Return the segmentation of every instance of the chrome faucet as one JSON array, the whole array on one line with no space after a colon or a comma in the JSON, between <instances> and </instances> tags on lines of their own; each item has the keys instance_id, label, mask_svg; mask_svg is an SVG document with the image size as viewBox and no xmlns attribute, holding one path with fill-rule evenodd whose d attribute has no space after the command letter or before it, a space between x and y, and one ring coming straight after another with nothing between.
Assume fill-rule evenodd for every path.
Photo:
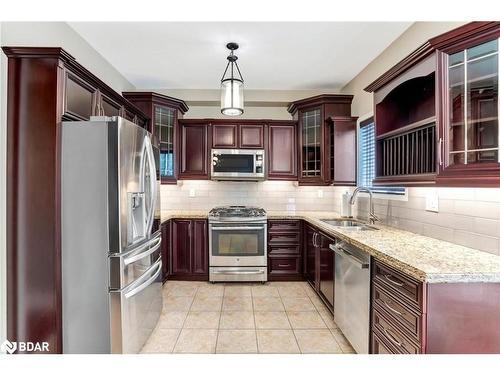
<instances>
[{"instance_id":1,"label":"chrome faucet","mask_svg":"<svg viewBox=\"0 0 500 375\"><path fill-rule=\"evenodd\" d=\"M379 221L379 218L375 215L374 210L373 199L373 195L372 191L368 188L364 187L357 187L354 191L350 199L349 204L354 205L357 196L359 192L363 192L368 194L369 196L369 204L370 208L369 215L369 222L374 225L375 221Z\"/></svg>"}]
</instances>

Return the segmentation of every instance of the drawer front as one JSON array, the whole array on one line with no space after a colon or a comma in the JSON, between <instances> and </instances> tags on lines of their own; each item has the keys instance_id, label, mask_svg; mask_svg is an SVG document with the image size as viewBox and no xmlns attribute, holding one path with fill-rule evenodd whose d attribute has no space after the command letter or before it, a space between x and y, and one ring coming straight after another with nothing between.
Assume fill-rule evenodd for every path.
<instances>
[{"instance_id":1,"label":"drawer front","mask_svg":"<svg viewBox=\"0 0 500 375\"><path fill-rule=\"evenodd\" d=\"M378 308L394 321L399 322L415 340L420 341L421 336L422 318L421 314L407 307L402 301L398 299L377 282L374 282L372 293L373 304L376 304Z\"/></svg>"},{"instance_id":2,"label":"drawer front","mask_svg":"<svg viewBox=\"0 0 500 375\"><path fill-rule=\"evenodd\" d=\"M407 298L410 303L411 303L421 311L422 310L423 290L423 285L422 283L403 274L382 263L375 261L374 264L374 278L382 283L382 285L389 287L389 290L393 290Z\"/></svg>"},{"instance_id":3,"label":"drawer front","mask_svg":"<svg viewBox=\"0 0 500 375\"><path fill-rule=\"evenodd\" d=\"M406 354L420 354L420 346L415 343L409 339L397 328L393 324L389 323L389 319L387 318L376 308L372 308L372 330L378 333L380 337L392 345L399 353Z\"/></svg>"},{"instance_id":4,"label":"drawer front","mask_svg":"<svg viewBox=\"0 0 500 375\"><path fill-rule=\"evenodd\" d=\"M269 272L271 275L276 274L274 275L293 274L301 274L300 261L300 257L283 257L268 257L269 267Z\"/></svg>"},{"instance_id":5,"label":"drawer front","mask_svg":"<svg viewBox=\"0 0 500 375\"><path fill-rule=\"evenodd\" d=\"M300 233L296 232L289 232L275 233L271 232L269 233L268 234L268 243L269 245L278 244L299 244L300 240Z\"/></svg>"},{"instance_id":6,"label":"drawer front","mask_svg":"<svg viewBox=\"0 0 500 375\"><path fill-rule=\"evenodd\" d=\"M294 231L299 231L300 229L300 221L298 220L268 220L268 228L269 232L273 232Z\"/></svg>"},{"instance_id":7,"label":"drawer front","mask_svg":"<svg viewBox=\"0 0 500 375\"><path fill-rule=\"evenodd\" d=\"M387 343L382 339L380 337L376 332L372 332L371 337L371 354L399 354L392 346Z\"/></svg>"},{"instance_id":8,"label":"drawer front","mask_svg":"<svg viewBox=\"0 0 500 375\"><path fill-rule=\"evenodd\" d=\"M300 246L298 245L272 245L268 246L268 252L269 256L278 255L288 255L299 256L300 254Z\"/></svg>"}]
</instances>

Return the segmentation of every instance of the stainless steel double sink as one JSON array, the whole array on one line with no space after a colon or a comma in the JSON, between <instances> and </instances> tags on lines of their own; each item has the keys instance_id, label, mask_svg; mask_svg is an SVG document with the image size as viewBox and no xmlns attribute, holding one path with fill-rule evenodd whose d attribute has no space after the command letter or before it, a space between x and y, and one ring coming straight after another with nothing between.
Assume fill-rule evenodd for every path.
<instances>
[{"instance_id":1,"label":"stainless steel double sink","mask_svg":"<svg viewBox=\"0 0 500 375\"><path fill-rule=\"evenodd\" d=\"M331 226L354 231L369 231L378 230L378 228L369 225L360 221L349 219L319 219L326 224L331 225Z\"/></svg>"}]
</instances>

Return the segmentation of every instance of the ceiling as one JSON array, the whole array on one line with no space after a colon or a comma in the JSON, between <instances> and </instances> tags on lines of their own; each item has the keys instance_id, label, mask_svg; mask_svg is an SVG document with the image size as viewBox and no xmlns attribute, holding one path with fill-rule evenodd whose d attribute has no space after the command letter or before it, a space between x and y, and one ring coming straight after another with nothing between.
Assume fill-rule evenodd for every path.
<instances>
[{"instance_id":1,"label":"ceiling","mask_svg":"<svg viewBox=\"0 0 500 375\"><path fill-rule=\"evenodd\" d=\"M70 26L74 29L138 89L217 89L225 67L228 51L225 47L226 43L232 41L239 43L240 47L236 52L246 88L253 89L277 89L288 90L311 89L340 89L353 78L371 61L410 26L409 22L193 22L70 22Z\"/></svg>"}]
</instances>

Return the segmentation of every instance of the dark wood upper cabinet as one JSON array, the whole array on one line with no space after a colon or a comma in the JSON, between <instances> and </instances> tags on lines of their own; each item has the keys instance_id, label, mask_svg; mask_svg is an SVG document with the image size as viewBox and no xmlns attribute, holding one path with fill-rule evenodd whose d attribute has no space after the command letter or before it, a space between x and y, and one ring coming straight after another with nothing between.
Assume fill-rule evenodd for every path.
<instances>
[{"instance_id":1,"label":"dark wood upper cabinet","mask_svg":"<svg viewBox=\"0 0 500 375\"><path fill-rule=\"evenodd\" d=\"M238 148L238 126L235 124L212 124L212 148Z\"/></svg>"},{"instance_id":2,"label":"dark wood upper cabinet","mask_svg":"<svg viewBox=\"0 0 500 375\"><path fill-rule=\"evenodd\" d=\"M241 124L239 127L239 147L242 148L255 149L259 149L264 148L264 124Z\"/></svg>"},{"instance_id":3,"label":"dark wood upper cabinet","mask_svg":"<svg viewBox=\"0 0 500 375\"><path fill-rule=\"evenodd\" d=\"M186 120L182 120L180 123L180 165L179 178L186 179L209 179L209 155L208 155L210 147L208 134L209 132L209 125L205 122L199 122Z\"/></svg>"},{"instance_id":4,"label":"dark wood upper cabinet","mask_svg":"<svg viewBox=\"0 0 500 375\"><path fill-rule=\"evenodd\" d=\"M179 127L178 122L189 109L183 100L152 92L123 92L122 95L139 108L151 119L151 125L150 130L153 135L155 143L158 144L160 151L160 171L161 181L163 184L176 183L178 176L179 165L178 158Z\"/></svg>"},{"instance_id":5,"label":"dark wood upper cabinet","mask_svg":"<svg viewBox=\"0 0 500 375\"><path fill-rule=\"evenodd\" d=\"M365 90L374 94L376 137L376 173L375 184L409 186L435 185L446 186L500 186L500 160L498 91L500 22L472 22L431 39L368 86Z\"/></svg>"},{"instance_id":6,"label":"dark wood upper cabinet","mask_svg":"<svg viewBox=\"0 0 500 375\"><path fill-rule=\"evenodd\" d=\"M325 94L297 101L290 104L288 110L298 122L298 179L300 184L307 185L328 185L335 182L334 177L331 172L332 170L332 130L328 122L328 118L342 117L351 118L351 104L353 95ZM356 159L351 159L343 158L338 161L344 165L342 168L347 170L356 168ZM339 185L344 183L339 181Z\"/></svg>"},{"instance_id":7,"label":"dark wood upper cabinet","mask_svg":"<svg viewBox=\"0 0 500 375\"><path fill-rule=\"evenodd\" d=\"M268 159L268 180L297 180L297 149L296 142L297 122L283 122L281 123L272 123L268 125L269 137L269 143L267 159Z\"/></svg>"},{"instance_id":8,"label":"dark wood upper cabinet","mask_svg":"<svg viewBox=\"0 0 500 375\"><path fill-rule=\"evenodd\" d=\"M357 117L330 117L328 120L330 128L330 176L334 185L355 186L357 179L357 144L356 140L357 128Z\"/></svg>"},{"instance_id":9,"label":"dark wood upper cabinet","mask_svg":"<svg viewBox=\"0 0 500 375\"><path fill-rule=\"evenodd\" d=\"M82 79L68 71L65 72L64 89L64 112L63 116L73 120L89 120L91 116L98 115L97 105L98 97L98 89L95 87L89 84Z\"/></svg>"}]
</instances>

